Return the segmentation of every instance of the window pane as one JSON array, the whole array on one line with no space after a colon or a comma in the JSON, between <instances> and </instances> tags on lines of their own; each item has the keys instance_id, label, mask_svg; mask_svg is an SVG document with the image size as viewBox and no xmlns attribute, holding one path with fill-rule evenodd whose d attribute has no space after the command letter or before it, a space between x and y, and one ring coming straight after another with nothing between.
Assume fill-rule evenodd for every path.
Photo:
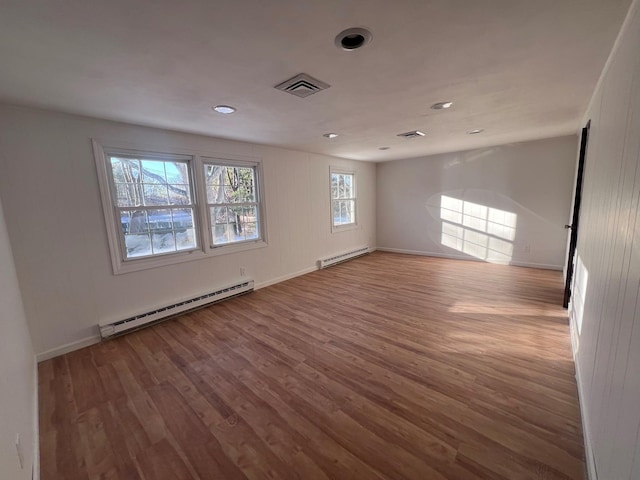
<instances>
[{"instance_id":1,"label":"window pane","mask_svg":"<svg viewBox=\"0 0 640 480\"><path fill-rule=\"evenodd\" d=\"M230 185L224 185L226 186L222 187L223 191L222 197L224 203L232 203L236 201L236 197L234 188Z\"/></svg>"},{"instance_id":2,"label":"window pane","mask_svg":"<svg viewBox=\"0 0 640 480\"><path fill-rule=\"evenodd\" d=\"M340 225L340 205L339 201L334 201L333 204L333 221L334 225Z\"/></svg>"},{"instance_id":3,"label":"window pane","mask_svg":"<svg viewBox=\"0 0 640 480\"><path fill-rule=\"evenodd\" d=\"M207 185L221 185L221 175L222 167L218 165L204 164L205 177Z\"/></svg>"},{"instance_id":4,"label":"window pane","mask_svg":"<svg viewBox=\"0 0 640 480\"><path fill-rule=\"evenodd\" d=\"M129 229L128 227L127 233L132 234L143 234L148 232L148 222L147 215L146 211L142 210L134 210L136 211L131 211Z\"/></svg>"},{"instance_id":5,"label":"window pane","mask_svg":"<svg viewBox=\"0 0 640 480\"><path fill-rule=\"evenodd\" d=\"M173 227L175 231L180 231L194 227L194 221L193 217L194 213L192 209L172 209Z\"/></svg>"},{"instance_id":6,"label":"window pane","mask_svg":"<svg viewBox=\"0 0 640 480\"><path fill-rule=\"evenodd\" d=\"M242 218L243 210L241 207L230 207L229 210L229 223L230 227L229 233L230 237L230 241L240 241L244 240L243 229L243 216Z\"/></svg>"},{"instance_id":7,"label":"window pane","mask_svg":"<svg viewBox=\"0 0 640 480\"><path fill-rule=\"evenodd\" d=\"M354 174L331 173L331 199L346 199L355 197L354 186Z\"/></svg>"},{"instance_id":8,"label":"window pane","mask_svg":"<svg viewBox=\"0 0 640 480\"><path fill-rule=\"evenodd\" d=\"M132 258L151 255L152 254L150 234L132 234L130 235L125 235L126 255L126 259Z\"/></svg>"},{"instance_id":9,"label":"window pane","mask_svg":"<svg viewBox=\"0 0 640 480\"><path fill-rule=\"evenodd\" d=\"M166 232L172 230L172 217L170 209L161 209L159 210L150 210L148 213L149 225L151 232Z\"/></svg>"},{"instance_id":10,"label":"window pane","mask_svg":"<svg viewBox=\"0 0 640 480\"><path fill-rule=\"evenodd\" d=\"M355 200L335 200L332 207L333 217L333 225L338 226L355 223Z\"/></svg>"},{"instance_id":11,"label":"window pane","mask_svg":"<svg viewBox=\"0 0 640 480\"><path fill-rule=\"evenodd\" d=\"M151 206L168 205L169 201L167 187L166 185L158 184L143 184L144 198L144 205Z\"/></svg>"},{"instance_id":12,"label":"window pane","mask_svg":"<svg viewBox=\"0 0 640 480\"><path fill-rule=\"evenodd\" d=\"M123 169L119 158L110 157L110 161L113 177L114 183L122 183L126 182L124 175Z\"/></svg>"},{"instance_id":13,"label":"window pane","mask_svg":"<svg viewBox=\"0 0 640 480\"><path fill-rule=\"evenodd\" d=\"M191 209L172 209L173 227L175 236L176 250L195 249L197 246L194 224L194 211Z\"/></svg>"},{"instance_id":14,"label":"window pane","mask_svg":"<svg viewBox=\"0 0 640 480\"><path fill-rule=\"evenodd\" d=\"M117 183L116 186L117 206L121 207L134 206L138 206L142 205L142 184L126 183Z\"/></svg>"},{"instance_id":15,"label":"window pane","mask_svg":"<svg viewBox=\"0 0 640 480\"><path fill-rule=\"evenodd\" d=\"M345 200L346 214L346 222L344 223L354 223L355 221L355 201L351 200L347 200L346 202Z\"/></svg>"},{"instance_id":16,"label":"window pane","mask_svg":"<svg viewBox=\"0 0 640 480\"><path fill-rule=\"evenodd\" d=\"M352 176L350 175L344 175L345 185L345 190L344 192L345 198L352 198L352 184L351 186Z\"/></svg>"},{"instance_id":17,"label":"window pane","mask_svg":"<svg viewBox=\"0 0 640 480\"><path fill-rule=\"evenodd\" d=\"M257 222L258 218L257 213L257 206L252 206L250 207L244 207L240 218L239 233L245 240L256 239L257 237Z\"/></svg>"},{"instance_id":18,"label":"window pane","mask_svg":"<svg viewBox=\"0 0 640 480\"><path fill-rule=\"evenodd\" d=\"M187 184L169 184L168 187L169 200L170 204L175 205L188 205L192 204L191 199L190 186Z\"/></svg>"},{"instance_id":19,"label":"window pane","mask_svg":"<svg viewBox=\"0 0 640 480\"><path fill-rule=\"evenodd\" d=\"M256 201L255 186L255 172L254 168L244 167L237 167L214 165L205 165L205 171L207 186L207 200L209 204L222 203L248 203Z\"/></svg>"},{"instance_id":20,"label":"window pane","mask_svg":"<svg viewBox=\"0 0 640 480\"><path fill-rule=\"evenodd\" d=\"M214 245L223 244L229 242L229 220L227 207L211 207L210 211L212 230L212 239Z\"/></svg>"},{"instance_id":21,"label":"window pane","mask_svg":"<svg viewBox=\"0 0 640 480\"><path fill-rule=\"evenodd\" d=\"M174 235L172 231L167 232L164 230L152 233L152 241L153 253L156 254L172 252L176 251Z\"/></svg>"},{"instance_id":22,"label":"window pane","mask_svg":"<svg viewBox=\"0 0 640 480\"><path fill-rule=\"evenodd\" d=\"M140 173L140 162L136 159L128 159L124 158L110 157L111 164L114 181L117 183L132 183L141 182Z\"/></svg>"},{"instance_id":23,"label":"window pane","mask_svg":"<svg viewBox=\"0 0 640 480\"><path fill-rule=\"evenodd\" d=\"M222 203L222 189L218 187L223 183L223 170L221 166L215 165L209 165L204 165L205 183L208 203Z\"/></svg>"},{"instance_id":24,"label":"window pane","mask_svg":"<svg viewBox=\"0 0 640 480\"><path fill-rule=\"evenodd\" d=\"M256 239L260 237L259 233L258 206L250 206L248 207L214 207L210 208L211 222L213 226L212 236L214 245Z\"/></svg>"},{"instance_id":25,"label":"window pane","mask_svg":"<svg viewBox=\"0 0 640 480\"><path fill-rule=\"evenodd\" d=\"M171 184L185 184L189 183L188 165L184 162L165 162L165 167L167 182Z\"/></svg>"},{"instance_id":26,"label":"window pane","mask_svg":"<svg viewBox=\"0 0 640 480\"><path fill-rule=\"evenodd\" d=\"M167 183L164 164L166 162L158 161L143 160L141 161L143 176L143 183L148 184L161 184L165 185Z\"/></svg>"}]
</instances>

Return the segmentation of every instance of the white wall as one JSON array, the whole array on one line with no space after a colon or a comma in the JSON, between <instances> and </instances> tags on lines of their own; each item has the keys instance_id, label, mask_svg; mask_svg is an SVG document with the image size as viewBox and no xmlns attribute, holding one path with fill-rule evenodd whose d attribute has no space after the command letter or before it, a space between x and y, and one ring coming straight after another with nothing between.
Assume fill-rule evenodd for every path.
<instances>
[{"instance_id":1,"label":"white wall","mask_svg":"<svg viewBox=\"0 0 640 480\"><path fill-rule=\"evenodd\" d=\"M639 2L635 1L595 93L584 121L591 118L592 122L586 160L577 254L577 268L570 311L573 341L586 437L588 462L594 480L640 480L640 217L640 23Z\"/></svg>"},{"instance_id":2,"label":"white wall","mask_svg":"<svg viewBox=\"0 0 640 480\"><path fill-rule=\"evenodd\" d=\"M563 228L569 219L577 144L577 136L564 137L378 164L377 179L377 200L378 248L383 249L457 258L478 259L485 250L487 261L550 268L562 268L565 258L567 231ZM443 224L441 207L444 196L515 214L515 239L500 235L476 236L474 230L450 221L463 236L462 248L443 245ZM487 250L478 249L473 245L487 240L491 242Z\"/></svg>"},{"instance_id":3,"label":"white wall","mask_svg":"<svg viewBox=\"0 0 640 480\"><path fill-rule=\"evenodd\" d=\"M12 253L1 203L0 204L0 480L31 479L31 468L37 461L37 431L36 404L37 400L35 359L27 326ZM16 447L16 438L19 434L24 454L24 468L21 469Z\"/></svg>"},{"instance_id":4,"label":"white wall","mask_svg":"<svg viewBox=\"0 0 640 480\"><path fill-rule=\"evenodd\" d=\"M70 342L73 348L96 340L98 322L117 320L238 280L241 265L259 286L312 269L319 257L365 245L375 246L375 165L280 149L117 123L90 118L0 105L0 150L2 157L0 188L26 310L36 352L56 351ZM269 246L264 248L116 276L112 272L90 138L97 138L112 146L122 142L169 152L174 148L195 150L213 155L235 154L263 158ZM357 171L360 228L332 234L330 226L329 165L341 165Z\"/></svg>"}]
</instances>

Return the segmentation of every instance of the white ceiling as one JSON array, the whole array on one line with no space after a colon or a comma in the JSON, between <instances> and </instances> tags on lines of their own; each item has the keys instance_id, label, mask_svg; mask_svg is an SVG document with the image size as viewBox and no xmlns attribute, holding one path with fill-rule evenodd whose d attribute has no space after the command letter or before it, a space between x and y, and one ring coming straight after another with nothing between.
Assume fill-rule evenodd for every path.
<instances>
[{"instance_id":1,"label":"white ceiling","mask_svg":"<svg viewBox=\"0 0 640 480\"><path fill-rule=\"evenodd\" d=\"M388 160L575 133L631 0L199 0L0 0L0 101L37 106L98 117L363 160ZM303 100L272 87L303 71L332 86ZM373 42L359 50L345 53L333 44L338 32L353 26L366 27L373 33ZM210 110L213 104L233 104L238 112L225 117ZM415 128L427 132L425 137L407 140L395 135ZM454 107L440 112L429 109L431 103L452 100ZM322 137L325 132L337 132L341 136L331 141ZM486 130L477 136L464 134L475 127Z\"/></svg>"}]
</instances>

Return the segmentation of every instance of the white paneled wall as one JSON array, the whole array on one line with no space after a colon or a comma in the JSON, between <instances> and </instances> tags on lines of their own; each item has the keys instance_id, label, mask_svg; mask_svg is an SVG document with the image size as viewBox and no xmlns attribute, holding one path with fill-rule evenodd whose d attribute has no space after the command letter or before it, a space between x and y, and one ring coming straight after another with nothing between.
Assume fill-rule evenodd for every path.
<instances>
[{"instance_id":1,"label":"white paneled wall","mask_svg":"<svg viewBox=\"0 0 640 480\"><path fill-rule=\"evenodd\" d=\"M592 480L640 480L640 204L640 17L637 0L635 1L594 96L585 121L591 117L592 122L586 162L573 298L570 313L579 387L583 412L588 461Z\"/></svg>"},{"instance_id":2,"label":"white paneled wall","mask_svg":"<svg viewBox=\"0 0 640 480\"><path fill-rule=\"evenodd\" d=\"M0 188L26 310L36 352L45 356L96 341L98 322L117 320L192 296L238 280L241 268L261 286L312 270L319 258L364 245L375 247L375 164L344 160L330 157L131 125L65 114L0 105ZM238 155L258 158L263 160L268 247L120 275L112 274L106 234L91 143L91 137L112 145L134 145L159 151L189 150L213 156ZM331 234L329 173L331 164L355 170L358 184L359 228Z\"/></svg>"},{"instance_id":3,"label":"white paneled wall","mask_svg":"<svg viewBox=\"0 0 640 480\"><path fill-rule=\"evenodd\" d=\"M2 205L0 202L0 467L0 479L21 480L31 479L32 465L34 469L34 478L38 478L37 398L37 386L35 358L28 330L11 248L4 218ZM22 465L15 445L19 435L22 452Z\"/></svg>"}]
</instances>

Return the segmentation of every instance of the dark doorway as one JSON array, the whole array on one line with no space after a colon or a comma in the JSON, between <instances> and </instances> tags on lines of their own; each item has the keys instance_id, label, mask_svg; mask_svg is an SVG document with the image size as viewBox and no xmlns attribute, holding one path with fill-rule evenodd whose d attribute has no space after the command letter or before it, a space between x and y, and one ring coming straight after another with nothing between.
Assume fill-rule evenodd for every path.
<instances>
[{"instance_id":1,"label":"dark doorway","mask_svg":"<svg viewBox=\"0 0 640 480\"><path fill-rule=\"evenodd\" d=\"M579 219L582 194L583 174L589 134L591 121L589 121L586 126L582 129L579 158L576 185L572 221L571 225L565 225L565 228L570 229L571 231L567 264L567 270L565 288L564 292L563 307L567 309L571 295L571 288L574 270L574 257L577 244Z\"/></svg>"}]
</instances>

